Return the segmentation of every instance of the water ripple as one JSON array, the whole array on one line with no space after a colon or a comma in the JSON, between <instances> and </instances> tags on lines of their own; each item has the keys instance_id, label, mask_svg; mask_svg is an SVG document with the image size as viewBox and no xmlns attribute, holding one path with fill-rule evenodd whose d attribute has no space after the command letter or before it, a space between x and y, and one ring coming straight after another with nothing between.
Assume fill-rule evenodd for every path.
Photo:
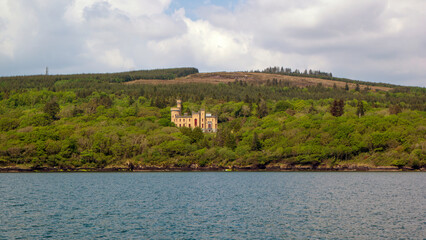
<instances>
[{"instance_id":1,"label":"water ripple","mask_svg":"<svg viewBox=\"0 0 426 240\"><path fill-rule=\"evenodd\" d=\"M422 173L234 173L56 173L0 174L0 239L37 239L42 238L65 239L139 239L143 238L168 239L328 239L426 239L426 175Z\"/></svg>"}]
</instances>

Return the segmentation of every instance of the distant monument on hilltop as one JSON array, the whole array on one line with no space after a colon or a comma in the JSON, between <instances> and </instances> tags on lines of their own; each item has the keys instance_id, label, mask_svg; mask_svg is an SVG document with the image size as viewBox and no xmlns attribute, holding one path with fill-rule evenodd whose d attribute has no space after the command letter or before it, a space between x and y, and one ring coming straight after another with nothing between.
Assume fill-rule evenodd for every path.
<instances>
[{"instance_id":1,"label":"distant monument on hilltop","mask_svg":"<svg viewBox=\"0 0 426 240\"><path fill-rule=\"evenodd\" d=\"M197 127L201 128L203 132L217 132L217 116L212 115L211 113L206 113L205 109L202 109L198 112L192 112L192 115L187 115L186 113L182 116L182 101L177 99L177 107L171 108L171 121L178 127L187 127L192 129Z\"/></svg>"}]
</instances>

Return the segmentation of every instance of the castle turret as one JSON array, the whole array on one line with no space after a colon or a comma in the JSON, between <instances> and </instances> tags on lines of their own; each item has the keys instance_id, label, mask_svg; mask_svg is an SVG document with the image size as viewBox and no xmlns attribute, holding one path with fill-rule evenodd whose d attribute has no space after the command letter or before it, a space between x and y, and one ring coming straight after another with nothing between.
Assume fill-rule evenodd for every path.
<instances>
[{"instance_id":1,"label":"castle turret","mask_svg":"<svg viewBox=\"0 0 426 240\"><path fill-rule=\"evenodd\" d=\"M180 111L180 115L182 111L182 101L181 100L177 100L177 109L178 107Z\"/></svg>"},{"instance_id":2,"label":"castle turret","mask_svg":"<svg viewBox=\"0 0 426 240\"><path fill-rule=\"evenodd\" d=\"M175 123L176 123L176 118L181 115L182 109L182 104L181 100L177 100L177 107L175 107L171 108L171 121Z\"/></svg>"},{"instance_id":3,"label":"castle turret","mask_svg":"<svg viewBox=\"0 0 426 240\"><path fill-rule=\"evenodd\" d=\"M200 112L200 125L201 129L204 129L202 130L206 129L206 113L205 109L201 109Z\"/></svg>"}]
</instances>

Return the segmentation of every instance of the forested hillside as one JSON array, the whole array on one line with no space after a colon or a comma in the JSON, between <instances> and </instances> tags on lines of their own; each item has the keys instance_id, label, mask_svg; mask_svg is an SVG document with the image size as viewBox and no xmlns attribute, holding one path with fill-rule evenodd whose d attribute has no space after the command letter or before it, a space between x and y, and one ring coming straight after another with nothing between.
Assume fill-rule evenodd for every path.
<instances>
[{"instance_id":1,"label":"forested hillside","mask_svg":"<svg viewBox=\"0 0 426 240\"><path fill-rule=\"evenodd\" d=\"M248 167L257 168L306 166L314 168L324 166L331 167L354 166L394 166L418 169L426 166L426 88L392 86L390 91L372 90L368 88L328 87L320 84L300 88L272 79L268 82L250 83L240 79L218 84L201 83L161 84L137 84L127 85L120 82L138 79L170 79L199 72L193 68L184 68L109 74L94 74L8 77L0 78L0 167L38 168L43 167L71 168L138 167L148 166L165 167ZM202 106L219 117L219 130L218 134L204 134L198 129L193 130L176 128L170 121L170 107L175 106L177 98L183 100L184 112L198 111Z\"/></svg>"}]
</instances>

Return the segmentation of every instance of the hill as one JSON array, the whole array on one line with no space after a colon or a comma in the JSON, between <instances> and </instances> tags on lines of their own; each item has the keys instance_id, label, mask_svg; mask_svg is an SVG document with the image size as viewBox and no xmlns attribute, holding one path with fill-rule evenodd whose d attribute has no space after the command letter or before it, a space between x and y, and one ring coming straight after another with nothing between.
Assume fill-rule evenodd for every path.
<instances>
[{"instance_id":1,"label":"hill","mask_svg":"<svg viewBox=\"0 0 426 240\"><path fill-rule=\"evenodd\" d=\"M234 73L198 73L196 68L136 71L123 73L4 77L0 79L0 171L19 169L38 170L48 169L59 170L95 170L115 169L134 170L161 169L194 170L231 168L243 170L252 170L351 169L424 169L426 165L426 92L425 88L389 86L376 86L372 83L353 82L342 79L326 79L267 73L238 72ZM218 117L219 129L217 134L206 133L186 128L177 128L170 120L170 108L175 106L177 99L183 99L183 112L190 113L204 108ZM132 83L134 78L147 78Z\"/></svg>"},{"instance_id":2,"label":"hill","mask_svg":"<svg viewBox=\"0 0 426 240\"><path fill-rule=\"evenodd\" d=\"M320 84L325 87L335 87L344 88L347 83L350 89L355 89L357 84L355 80L348 83L340 80L333 80L309 77L284 75L267 73L243 72L217 72L215 73L198 73L165 81L154 79L142 79L126 82L126 84L170 84L193 83L210 83L214 84L225 83L236 81L243 81L252 84L258 84L256 85L271 83L275 80L289 86L301 87L314 86ZM376 86L375 83L364 84L362 83L358 85L363 89L367 88L374 90L388 91L392 89L391 87Z\"/></svg>"}]
</instances>

